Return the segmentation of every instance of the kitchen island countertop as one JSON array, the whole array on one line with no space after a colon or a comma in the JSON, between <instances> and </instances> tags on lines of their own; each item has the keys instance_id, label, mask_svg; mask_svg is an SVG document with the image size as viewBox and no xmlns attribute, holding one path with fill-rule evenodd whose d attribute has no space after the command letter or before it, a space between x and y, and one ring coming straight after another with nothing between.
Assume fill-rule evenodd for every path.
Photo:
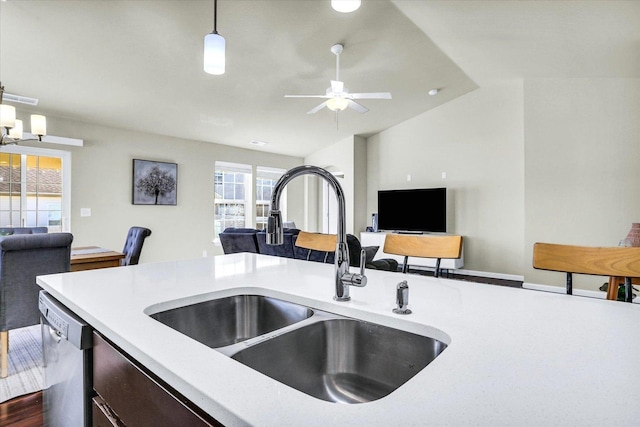
<instances>
[{"instance_id":1,"label":"kitchen island countertop","mask_svg":"<svg viewBox=\"0 0 640 427\"><path fill-rule=\"evenodd\" d=\"M371 270L367 270L368 284L363 288L351 288L351 302L333 301L333 265L254 254L235 254L37 277L38 284L143 365L220 422L229 426L244 425L267 426L528 426L625 426L640 425L640 377L637 370L640 359L640 305L454 280ZM401 387L381 400L349 405L318 400L274 380L152 319L148 314L183 305L243 293L273 296L319 309L437 338L449 344L442 354ZM396 284L408 280L410 315L394 315Z\"/></svg>"}]
</instances>

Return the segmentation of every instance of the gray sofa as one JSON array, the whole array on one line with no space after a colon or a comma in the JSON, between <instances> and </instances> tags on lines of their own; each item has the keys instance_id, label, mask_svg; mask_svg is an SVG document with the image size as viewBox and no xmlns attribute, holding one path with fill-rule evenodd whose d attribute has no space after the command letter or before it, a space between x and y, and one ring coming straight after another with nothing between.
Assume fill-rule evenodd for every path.
<instances>
[{"instance_id":1,"label":"gray sofa","mask_svg":"<svg viewBox=\"0 0 640 427\"><path fill-rule=\"evenodd\" d=\"M335 252L325 252L296 247L295 242L300 231L299 229L284 229L283 245L266 245L266 231L249 228L227 228L219 235L225 254L246 252L328 263L334 263ZM378 246L365 247L365 268L392 271L398 271L398 262L393 259L372 260L378 250ZM350 266L360 268L360 253L363 248L356 236L347 233L347 242L349 250Z\"/></svg>"}]
</instances>

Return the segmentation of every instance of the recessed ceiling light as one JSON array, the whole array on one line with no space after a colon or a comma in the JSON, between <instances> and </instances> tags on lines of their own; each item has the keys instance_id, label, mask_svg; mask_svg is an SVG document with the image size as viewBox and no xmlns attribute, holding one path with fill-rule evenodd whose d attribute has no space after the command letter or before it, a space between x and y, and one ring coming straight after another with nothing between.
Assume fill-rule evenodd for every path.
<instances>
[{"instance_id":1,"label":"recessed ceiling light","mask_svg":"<svg viewBox=\"0 0 640 427\"><path fill-rule=\"evenodd\" d=\"M333 9L339 12L345 13L349 13L354 11L358 9L361 4L361 0L331 0L331 5Z\"/></svg>"},{"instance_id":2,"label":"recessed ceiling light","mask_svg":"<svg viewBox=\"0 0 640 427\"><path fill-rule=\"evenodd\" d=\"M435 96L434 95L438 94L439 90L440 89L435 88L430 90L429 90L428 94L431 96Z\"/></svg>"},{"instance_id":3,"label":"recessed ceiling light","mask_svg":"<svg viewBox=\"0 0 640 427\"><path fill-rule=\"evenodd\" d=\"M253 140L249 142L251 143L249 144L259 146L264 146L268 144L268 142L256 140Z\"/></svg>"}]
</instances>

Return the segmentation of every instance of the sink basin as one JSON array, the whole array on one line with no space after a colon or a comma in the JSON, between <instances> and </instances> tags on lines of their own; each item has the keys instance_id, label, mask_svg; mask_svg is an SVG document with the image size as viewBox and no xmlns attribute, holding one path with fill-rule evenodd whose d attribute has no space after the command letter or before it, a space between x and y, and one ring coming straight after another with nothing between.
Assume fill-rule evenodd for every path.
<instances>
[{"instance_id":1,"label":"sink basin","mask_svg":"<svg viewBox=\"0 0 640 427\"><path fill-rule=\"evenodd\" d=\"M307 307L270 297L255 295L236 295L185 306L150 315L154 319L212 348L223 347L247 340L288 326L313 316L313 310Z\"/></svg>"},{"instance_id":2,"label":"sink basin","mask_svg":"<svg viewBox=\"0 0 640 427\"><path fill-rule=\"evenodd\" d=\"M437 357L447 345L435 339L380 325L348 318L325 320L300 327L237 352L232 358L274 379L316 398L331 402L350 403L361 403L379 399L391 393L410 379Z\"/></svg>"},{"instance_id":3,"label":"sink basin","mask_svg":"<svg viewBox=\"0 0 640 427\"><path fill-rule=\"evenodd\" d=\"M399 388L428 365L446 348L447 344L434 338L336 314L267 296L242 294L207 301L150 314L156 320L271 378L311 396L325 401L351 404L374 401L388 395Z\"/></svg>"}]
</instances>

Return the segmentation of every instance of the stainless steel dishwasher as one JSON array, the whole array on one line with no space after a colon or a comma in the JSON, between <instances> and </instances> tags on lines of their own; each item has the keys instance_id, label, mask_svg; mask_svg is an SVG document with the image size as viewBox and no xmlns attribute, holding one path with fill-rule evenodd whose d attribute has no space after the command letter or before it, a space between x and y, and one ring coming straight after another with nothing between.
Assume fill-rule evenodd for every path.
<instances>
[{"instance_id":1,"label":"stainless steel dishwasher","mask_svg":"<svg viewBox=\"0 0 640 427\"><path fill-rule=\"evenodd\" d=\"M43 411L44 425L54 427L91 426L91 411L90 400L92 392L91 373L92 369L91 362L92 330L89 325L61 304L45 291L40 291L39 298L39 307L41 314L41 323L44 364Z\"/></svg>"}]
</instances>

